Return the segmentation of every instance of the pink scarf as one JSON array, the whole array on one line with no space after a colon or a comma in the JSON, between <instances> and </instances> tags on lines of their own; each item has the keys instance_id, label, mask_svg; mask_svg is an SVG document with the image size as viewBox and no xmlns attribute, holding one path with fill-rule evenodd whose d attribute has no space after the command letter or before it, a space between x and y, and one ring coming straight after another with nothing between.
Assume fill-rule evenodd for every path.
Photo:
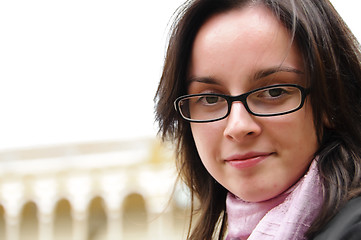
<instances>
[{"instance_id":1,"label":"pink scarf","mask_svg":"<svg viewBox=\"0 0 361 240\"><path fill-rule=\"evenodd\" d=\"M226 240L272 240L301 240L306 239L304 235L317 215L322 204L323 198L321 183L317 167L317 160L314 160L311 165L306 175L300 179L298 183L286 192L272 199L262 202L253 203L244 201L229 193L227 196L226 205L228 221L228 234Z\"/></svg>"}]
</instances>

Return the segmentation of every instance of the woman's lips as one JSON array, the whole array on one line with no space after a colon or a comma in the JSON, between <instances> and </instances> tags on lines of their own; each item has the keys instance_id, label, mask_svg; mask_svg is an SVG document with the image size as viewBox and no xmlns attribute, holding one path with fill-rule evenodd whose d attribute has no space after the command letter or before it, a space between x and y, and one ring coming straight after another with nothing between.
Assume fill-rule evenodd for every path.
<instances>
[{"instance_id":1,"label":"woman's lips","mask_svg":"<svg viewBox=\"0 0 361 240\"><path fill-rule=\"evenodd\" d=\"M225 162L238 169L248 168L252 167L256 165L270 156L273 153L262 153L252 152L242 155L237 155L239 154L233 155L231 156L226 159L225 158Z\"/></svg>"}]
</instances>

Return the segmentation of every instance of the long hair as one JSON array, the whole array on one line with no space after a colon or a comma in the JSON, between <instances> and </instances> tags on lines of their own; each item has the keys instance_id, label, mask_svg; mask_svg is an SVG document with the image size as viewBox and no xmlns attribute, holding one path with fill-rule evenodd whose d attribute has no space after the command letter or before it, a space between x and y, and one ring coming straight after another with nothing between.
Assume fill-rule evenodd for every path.
<instances>
[{"instance_id":1,"label":"long hair","mask_svg":"<svg viewBox=\"0 0 361 240\"><path fill-rule=\"evenodd\" d=\"M316 154L319 158L319 168L325 200L319 214L306 235L311 238L326 224L349 199L361 193L361 147L361 85L361 56L359 43L328 0L195 0L186 2L179 11L172 29L169 41L163 72L155 98L156 106L156 119L159 124L159 132L164 140L169 139L175 142L176 147L177 165L179 176L187 185L191 191L192 205L192 213L199 210L199 220L189 231L188 239L212 239L217 235L220 240L224 234L226 217L224 213L227 190L212 178L203 165L197 151L190 128L190 124L182 120L176 112L173 106L173 101L178 97L187 93L187 86L186 81L193 41L200 27L212 16L219 13L242 7L247 4L261 4L267 7L283 24L288 30L299 48L304 62L306 78L311 91L310 96L314 119L314 123L320 146ZM201 203L200 208L194 210L194 201L196 197Z\"/></svg>"}]
</instances>

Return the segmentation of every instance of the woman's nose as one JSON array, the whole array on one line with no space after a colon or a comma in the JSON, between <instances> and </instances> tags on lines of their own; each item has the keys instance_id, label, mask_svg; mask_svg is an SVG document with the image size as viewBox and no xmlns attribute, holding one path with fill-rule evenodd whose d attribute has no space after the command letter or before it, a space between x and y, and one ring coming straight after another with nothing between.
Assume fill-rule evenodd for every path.
<instances>
[{"instance_id":1,"label":"woman's nose","mask_svg":"<svg viewBox=\"0 0 361 240\"><path fill-rule=\"evenodd\" d=\"M252 136L256 136L260 134L262 129L260 125L256 122L253 116L249 113L241 102L233 102L232 104L231 111L229 115L226 120L228 122L224 131L224 136L229 139L240 142L244 139Z\"/></svg>"}]
</instances>

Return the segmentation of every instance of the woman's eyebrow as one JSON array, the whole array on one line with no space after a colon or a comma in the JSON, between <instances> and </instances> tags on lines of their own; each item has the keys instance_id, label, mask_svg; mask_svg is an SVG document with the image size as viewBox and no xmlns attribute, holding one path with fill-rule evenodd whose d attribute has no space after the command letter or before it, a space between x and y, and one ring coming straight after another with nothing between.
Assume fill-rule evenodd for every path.
<instances>
[{"instance_id":1,"label":"woman's eyebrow","mask_svg":"<svg viewBox=\"0 0 361 240\"><path fill-rule=\"evenodd\" d=\"M300 75L304 74L303 72L297 69L292 67L278 66L277 67L273 67L269 68L259 71L254 74L253 79L257 80L271 75L277 73L282 72L286 72L300 74Z\"/></svg>"},{"instance_id":2,"label":"woman's eyebrow","mask_svg":"<svg viewBox=\"0 0 361 240\"><path fill-rule=\"evenodd\" d=\"M278 67L273 67L261 70L256 72L253 76L253 80L258 80L269 76L273 74L280 73L280 72L295 73L300 75L304 74L302 71L292 67L280 66L276 66ZM190 84L194 82L197 82L206 84L221 85L220 81L212 77L195 77L195 76L187 79L187 83Z\"/></svg>"},{"instance_id":3,"label":"woman's eyebrow","mask_svg":"<svg viewBox=\"0 0 361 240\"><path fill-rule=\"evenodd\" d=\"M215 78L209 77L192 77L187 80L188 84L190 84L194 82L196 82L208 84L221 85Z\"/></svg>"}]
</instances>

